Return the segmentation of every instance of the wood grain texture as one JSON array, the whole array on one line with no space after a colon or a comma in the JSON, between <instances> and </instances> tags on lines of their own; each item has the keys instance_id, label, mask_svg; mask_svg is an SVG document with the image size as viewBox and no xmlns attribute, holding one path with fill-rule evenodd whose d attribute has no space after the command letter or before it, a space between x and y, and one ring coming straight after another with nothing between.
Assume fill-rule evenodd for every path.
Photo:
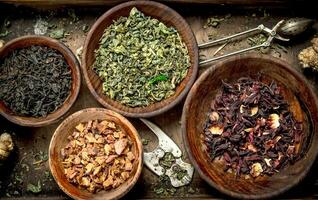
<instances>
[{"instance_id":1,"label":"wood grain texture","mask_svg":"<svg viewBox=\"0 0 318 200\"><path fill-rule=\"evenodd\" d=\"M49 164L51 172L54 178L59 186L66 194L75 199L81 199L85 200L92 199L98 200L103 199L103 200L118 199L125 195L134 186L138 179L141 173L143 164L142 154L143 151L140 137L137 131L131 123L125 118L119 114L109 110L101 108L90 108L88 109L81 110L73 114L63 121L56 130L52 137L51 142L49 148ZM62 163L61 153L61 149L65 147L68 142L67 137L74 132L75 127L80 123L84 123L90 120L107 120L115 122L123 130L128 134L132 141L132 151L136 158L135 162L133 163L133 167L132 176L126 181L117 188L107 191L102 191L95 194L89 192L85 190L80 189L74 185L69 182L66 178L64 174L64 169Z\"/></svg>"},{"instance_id":2,"label":"wood grain texture","mask_svg":"<svg viewBox=\"0 0 318 200\"><path fill-rule=\"evenodd\" d=\"M97 20L89 32L85 41L83 50L82 67L84 78L93 96L104 106L129 117L152 117L165 112L173 107L181 101L186 96L197 76L198 68L198 49L195 37L191 29L185 20L180 15L170 8L162 4L150 1L133 1L131 2L123 3L109 10ZM103 94L102 81L94 71L92 67L95 60L95 51L99 46L99 41L106 27L107 27L115 20L121 16L128 16L130 11L134 6L142 12L149 16L151 16L165 23L166 25L175 27L186 45L189 53L191 66L189 67L187 76L184 79L177 87L174 95L159 102L151 104L146 107L138 107L134 108L126 106L118 102L111 99L107 96Z\"/></svg>"},{"instance_id":3,"label":"wood grain texture","mask_svg":"<svg viewBox=\"0 0 318 200\"><path fill-rule=\"evenodd\" d=\"M68 111L76 100L80 89L81 81L80 71L78 62L74 55L70 49L60 42L54 39L48 37L40 36L24 36L12 40L6 44L3 48L0 49L0 58L3 58L15 49L29 47L27 46L37 45L46 46L55 49L63 55L67 63L71 70L72 82L71 90L69 95L62 106L52 113L50 113L44 117L30 117L20 116L15 114L0 100L0 114L10 121L16 124L23 126L36 127L45 126L51 124L55 122Z\"/></svg>"},{"instance_id":4,"label":"wood grain texture","mask_svg":"<svg viewBox=\"0 0 318 200\"><path fill-rule=\"evenodd\" d=\"M46 180L45 171L49 170L47 162L43 163L41 170L30 166L30 171L26 172L22 164L27 164L33 166L34 159L32 152L47 151L52 135L63 118L84 108L97 107L102 107L90 93L84 80L82 84L78 98L68 113L62 117L58 122L45 127L35 128L19 127L0 116L0 130L14 131L16 134L15 140L16 144L19 148L15 160L7 165L5 170L0 170L0 179L2 186L0 193L1 200L19 199L23 200L28 199L35 199L62 200L69 198L59 187L54 180ZM252 17L252 12L247 9L243 8L237 11L230 6L226 6L222 11L213 6L190 6L187 4L176 4L174 7L187 21L191 27L199 43L208 41L208 34L212 32L216 35L216 39L255 27L260 24L264 24L269 27L275 24L282 19L293 17L296 12L298 16L305 16L307 13L315 18L317 17L316 10L309 12L306 8L302 7L295 9L287 7L275 13L273 9L269 9L270 17L264 18L262 14L257 17ZM166 197L156 195L153 189L154 185L158 182L158 177L146 167L144 167L141 175L135 186L132 189L123 199L131 200L136 199L189 199L193 200L206 199L229 199L229 197L220 192L201 178L196 170L192 181L190 185L179 189L175 195ZM66 22L64 29L72 35L65 38L65 42L70 48L74 52L83 45L85 38L85 34L82 30L83 25L91 26L101 14L105 12L107 8L100 6L90 9L76 8L75 11L80 18L80 22L71 24ZM6 37L1 39L8 41L22 35L33 34L34 18L38 13L31 14L29 8L19 7L14 7L10 10L0 5L0 12L2 16L9 17L12 24L10 29L11 33ZM182 113L183 100L179 105L161 115L149 119L155 123L168 135L172 138L181 149L186 160L188 161L184 143L182 139L180 118ZM284 44L287 49L286 53L282 52L281 59L287 62L296 69L305 74L306 78L315 89L316 95L318 95L318 81L317 74L309 70L302 71L296 56L300 50L309 46L312 36L303 36L299 42ZM281 195L277 198L284 199L314 199L318 197L318 180L317 163L303 181L295 187ZM129 119L138 131L142 138L149 139L149 144L143 147L150 150L155 147L156 137L150 130L137 119ZM204 29L203 26L208 16L224 16L229 13L233 14L230 20L224 22L217 28ZM26 191L28 182L37 185L38 179L46 185L42 189L41 194L32 194ZM243 48L250 47L244 42L229 44L218 55ZM23 179L24 183L15 185L8 187L9 183L17 181L15 174L24 173ZM210 57L218 47L218 46L199 52ZM65 18L58 13L52 20L52 24L57 24ZM195 189L195 193L181 192L187 191L188 187ZM12 195L14 190L18 190L21 195ZM201 73L208 68L200 68ZM316 21L315 30L318 30L318 24ZM5 196L8 191L11 197ZM23 13L30 13L29 16ZM23 154L27 154L26 158Z\"/></svg>"},{"instance_id":5,"label":"wood grain texture","mask_svg":"<svg viewBox=\"0 0 318 200\"><path fill-rule=\"evenodd\" d=\"M74 5L79 6L77 5L86 6L84 5L93 6L100 5L111 6L124 2L128 1L126 0L75 0L77 1L71 0L58 0L60 1L52 0L3 0L3 2L8 3L19 5L26 5L35 7L42 6L46 7L49 6L59 6ZM160 2L168 3L197 4L206 4L217 5L221 4L228 5L254 5L261 6L259 5L276 6L281 6L286 5L290 3L288 0L160 0ZM305 0L298 0L298 2L302 2Z\"/></svg>"},{"instance_id":6,"label":"wood grain texture","mask_svg":"<svg viewBox=\"0 0 318 200\"><path fill-rule=\"evenodd\" d=\"M318 131L316 125L318 118L318 103L317 98L303 76L290 67L288 64L274 57L251 54L235 56L227 60L218 62L216 65L206 70L196 82L190 91L185 103L182 116L182 132L187 152L191 160L201 177L211 185L220 191L235 198L246 198L250 199L269 198L281 194L295 185L302 180L310 169L317 156L318 150ZM206 114L210 111L210 106L222 85L222 80L232 83L236 81L241 77L246 77L257 78L260 74L262 82L270 83L274 79L282 89L284 97L290 105L290 110L293 112L296 119L303 122L304 137L301 144L307 154L293 165L288 166L272 176L265 176L254 179L246 179L243 177L236 177L235 174L224 172L224 166L216 162L212 162L205 150L202 139L204 124L206 120Z\"/></svg>"}]
</instances>

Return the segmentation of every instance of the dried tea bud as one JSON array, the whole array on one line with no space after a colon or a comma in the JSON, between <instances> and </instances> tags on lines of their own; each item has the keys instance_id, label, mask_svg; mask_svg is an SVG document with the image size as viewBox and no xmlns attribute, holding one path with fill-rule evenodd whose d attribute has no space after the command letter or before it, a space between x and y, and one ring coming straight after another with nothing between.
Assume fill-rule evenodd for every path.
<instances>
[{"instance_id":1,"label":"dried tea bud","mask_svg":"<svg viewBox=\"0 0 318 200\"><path fill-rule=\"evenodd\" d=\"M257 148L252 144L248 143L250 144L247 144L247 148L248 150L253 152L257 152Z\"/></svg>"},{"instance_id":2,"label":"dried tea bud","mask_svg":"<svg viewBox=\"0 0 318 200\"><path fill-rule=\"evenodd\" d=\"M275 129L279 127L280 125L279 119L279 115L277 114L270 114L269 117L269 124L272 129Z\"/></svg>"},{"instance_id":3,"label":"dried tea bud","mask_svg":"<svg viewBox=\"0 0 318 200\"><path fill-rule=\"evenodd\" d=\"M250 133L251 131L252 133L254 129L252 128L248 128L244 129L244 131Z\"/></svg>"},{"instance_id":4,"label":"dried tea bud","mask_svg":"<svg viewBox=\"0 0 318 200\"><path fill-rule=\"evenodd\" d=\"M209 117L212 122L214 121L218 121L219 119L219 114L216 112L212 112Z\"/></svg>"},{"instance_id":5,"label":"dried tea bud","mask_svg":"<svg viewBox=\"0 0 318 200\"><path fill-rule=\"evenodd\" d=\"M264 158L264 160L267 166L271 167L271 163L270 163L272 159Z\"/></svg>"},{"instance_id":6,"label":"dried tea bud","mask_svg":"<svg viewBox=\"0 0 318 200\"><path fill-rule=\"evenodd\" d=\"M212 135L221 135L223 132L223 127L221 127L217 125L214 125L210 127L209 130Z\"/></svg>"},{"instance_id":7,"label":"dried tea bud","mask_svg":"<svg viewBox=\"0 0 318 200\"><path fill-rule=\"evenodd\" d=\"M246 106L242 105L240 107L240 113L244 113L244 109L245 107Z\"/></svg>"},{"instance_id":8,"label":"dried tea bud","mask_svg":"<svg viewBox=\"0 0 318 200\"><path fill-rule=\"evenodd\" d=\"M251 170L250 174L254 177L258 177L263 171L263 169L260 163L254 163L251 168Z\"/></svg>"},{"instance_id":9,"label":"dried tea bud","mask_svg":"<svg viewBox=\"0 0 318 200\"><path fill-rule=\"evenodd\" d=\"M251 113L250 116L255 116L253 115L257 114L258 110L258 107L254 107L251 109Z\"/></svg>"}]
</instances>

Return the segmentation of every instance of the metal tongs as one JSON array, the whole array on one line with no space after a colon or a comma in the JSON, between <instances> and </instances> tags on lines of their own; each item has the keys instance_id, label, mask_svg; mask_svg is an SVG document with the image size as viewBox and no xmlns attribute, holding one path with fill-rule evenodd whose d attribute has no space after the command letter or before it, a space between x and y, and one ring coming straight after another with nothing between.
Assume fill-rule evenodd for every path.
<instances>
[{"instance_id":1,"label":"metal tongs","mask_svg":"<svg viewBox=\"0 0 318 200\"><path fill-rule=\"evenodd\" d=\"M208 47L217 44L226 42L234 38L242 36L248 34L256 32L260 33L261 32L267 33L268 37L266 41L262 44L251 47L233 52L220 56L211 58L203 61L198 64L204 65L216 60L228 57L234 55L246 52L252 50L264 47L269 47L274 39L277 39L283 41L289 41L289 39L282 36L286 36L291 38L296 36L306 31L309 27L313 25L314 21L315 20L303 18L291 18L291 19L279 21L272 29L267 28L262 24L255 28L235 34L224 38L198 45L200 49Z\"/></svg>"},{"instance_id":2,"label":"metal tongs","mask_svg":"<svg viewBox=\"0 0 318 200\"><path fill-rule=\"evenodd\" d=\"M182 153L178 146L174 142L171 138L166 135L160 128L153 123L145 119L139 119L158 137L159 145L151 152L144 152L144 161L147 167L153 172L159 176L163 175L167 175L170 179L172 186L176 187L180 187L189 184L191 181L193 176L194 170L193 166L190 164L185 162L181 159ZM175 163L170 168L166 170L166 169L159 165L159 161L167 152L171 152L176 159ZM187 174L179 180L173 170L178 164L182 170L186 170Z\"/></svg>"},{"instance_id":3,"label":"metal tongs","mask_svg":"<svg viewBox=\"0 0 318 200\"><path fill-rule=\"evenodd\" d=\"M198 45L199 48L202 49L217 44L226 42L234 38L238 37L255 32L261 33L262 32L266 33L269 35L266 41L262 44L247 48L236 51L223 55L215 57L202 61L198 64L203 65L204 65L216 60L228 57L234 55L242 53L256 49L264 47L269 47L271 44L274 38L283 41L289 41L289 39L281 36L277 34L277 31L281 26L284 22L284 20L280 20L272 29L266 27L262 24L261 24L255 28L235 34L230 36L212 41Z\"/></svg>"}]
</instances>

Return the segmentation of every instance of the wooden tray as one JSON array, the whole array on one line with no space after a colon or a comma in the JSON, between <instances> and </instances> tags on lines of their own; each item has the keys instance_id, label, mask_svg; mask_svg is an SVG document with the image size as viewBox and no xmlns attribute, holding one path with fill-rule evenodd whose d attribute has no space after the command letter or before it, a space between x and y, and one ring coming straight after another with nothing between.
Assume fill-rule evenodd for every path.
<instances>
[{"instance_id":1,"label":"wooden tray","mask_svg":"<svg viewBox=\"0 0 318 200\"><path fill-rule=\"evenodd\" d=\"M18 198L23 199L64 199L68 197L62 192L49 174L48 162L45 158L51 137L54 131L63 119L52 125L40 128L23 128L10 123L4 119L0 117L0 130L15 132L16 151L6 167L0 171L0 199ZM198 44L208 40L208 35L217 38L254 27L261 23L270 27L280 19L297 15L317 18L314 7L310 10L305 9L301 10L289 7L276 10L268 9L240 9L224 6L203 6L197 5L193 7L186 4L173 4L172 7L185 17L196 35ZM0 5L1 21L6 18L11 22L11 27L0 29L1 32L7 30L11 32L9 35L0 39L7 41L22 35L33 34L36 21L40 18L65 29L70 34L62 40L75 52L84 43L85 33L82 29L84 25L91 26L96 19L108 8L77 8L72 11L66 9L55 11L35 11L30 9L4 5ZM196 173L190 186L179 189L175 195L167 198L188 199L227 198L206 183ZM180 147L184 151L184 147L181 138L180 121L183 102L173 109L151 120L160 126ZM154 174L144 167L141 177L136 185L124 199L144 199L165 198L154 193L153 188L158 179ZM318 173L312 170L306 179L295 188L279 197L284 198L318 198L318 187L316 183L318 179ZM313 31L299 40L286 45L287 53L280 50L281 58L291 63L296 69L300 70L296 57L300 49L306 47L313 36ZM88 90L83 80L78 100L67 114L67 116L83 108L96 107L101 107ZM145 146L146 151L155 146L155 138L149 130L137 119L130 119L142 137L150 140L149 144ZM230 18L223 21L218 28L203 28L208 16L216 16L223 17L228 14L232 14ZM220 53L248 46L246 40L227 45ZM31 183L37 185L39 179L43 190L37 195L27 191L27 185ZM313 72L305 71L304 73L314 87L318 85L318 80ZM212 55L217 47L200 52L204 55ZM318 22L314 27L318 30ZM44 152L42 157L37 154ZM271 50L274 55L280 55ZM314 90L318 95L318 89ZM76 16L71 14L75 11ZM190 187L194 190L189 192Z\"/></svg>"}]
</instances>

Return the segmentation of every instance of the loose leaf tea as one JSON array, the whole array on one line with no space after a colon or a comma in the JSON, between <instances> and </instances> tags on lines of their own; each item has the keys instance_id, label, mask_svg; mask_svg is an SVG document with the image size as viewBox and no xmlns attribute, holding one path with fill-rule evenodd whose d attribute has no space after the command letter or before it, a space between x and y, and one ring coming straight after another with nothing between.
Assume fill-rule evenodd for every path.
<instances>
[{"instance_id":1,"label":"loose leaf tea","mask_svg":"<svg viewBox=\"0 0 318 200\"><path fill-rule=\"evenodd\" d=\"M103 90L104 94L117 101L125 105L132 107L142 107L160 101L173 95L177 86L185 77L188 71L190 64L190 60L186 46L183 42L177 31L174 27L168 27L163 23L153 18L146 16L135 8L133 8L128 17L121 17L113 22L105 31L100 41L100 47L95 51L96 60L93 66L94 70L103 81Z\"/></svg>"},{"instance_id":2,"label":"loose leaf tea","mask_svg":"<svg viewBox=\"0 0 318 200\"><path fill-rule=\"evenodd\" d=\"M24 48L15 50L6 57L0 61L0 100L13 112L18 115L24 116L41 117L53 112L62 105L69 95L71 87L71 71L62 54L55 50L45 46L31 46Z\"/></svg>"},{"instance_id":3,"label":"loose leaf tea","mask_svg":"<svg viewBox=\"0 0 318 200\"><path fill-rule=\"evenodd\" d=\"M280 89L274 81L268 85L259 81L255 81L249 78L240 78L237 83L231 84L223 82L223 86L222 90L216 97L214 101L211 105L211 111L208 116L204 131L205 135L204 140L208 153L213 160L218 157L225 162L225 171L234 171L236 175L245 174L249 174L253 177L257 177L264 174L271 175L284 167L289 163L292 164L300 157L300 143L303 133L301 122L297 122L293 115L289 110L289 106L282 94Z\"/></svg>"},{"instance_id":4,"label":"loose leaf tea","mask_svg":"<svg viewBox=\"0 0 318 200\"><path fill-rule=\"evenodd\" d=\"M159 165L165 168L166 169L167 169L171 168L174 163L176 162L176 158L174 156L171 152L166 152L163 157L159 159Z\"/></svg>"}]
</instances>

